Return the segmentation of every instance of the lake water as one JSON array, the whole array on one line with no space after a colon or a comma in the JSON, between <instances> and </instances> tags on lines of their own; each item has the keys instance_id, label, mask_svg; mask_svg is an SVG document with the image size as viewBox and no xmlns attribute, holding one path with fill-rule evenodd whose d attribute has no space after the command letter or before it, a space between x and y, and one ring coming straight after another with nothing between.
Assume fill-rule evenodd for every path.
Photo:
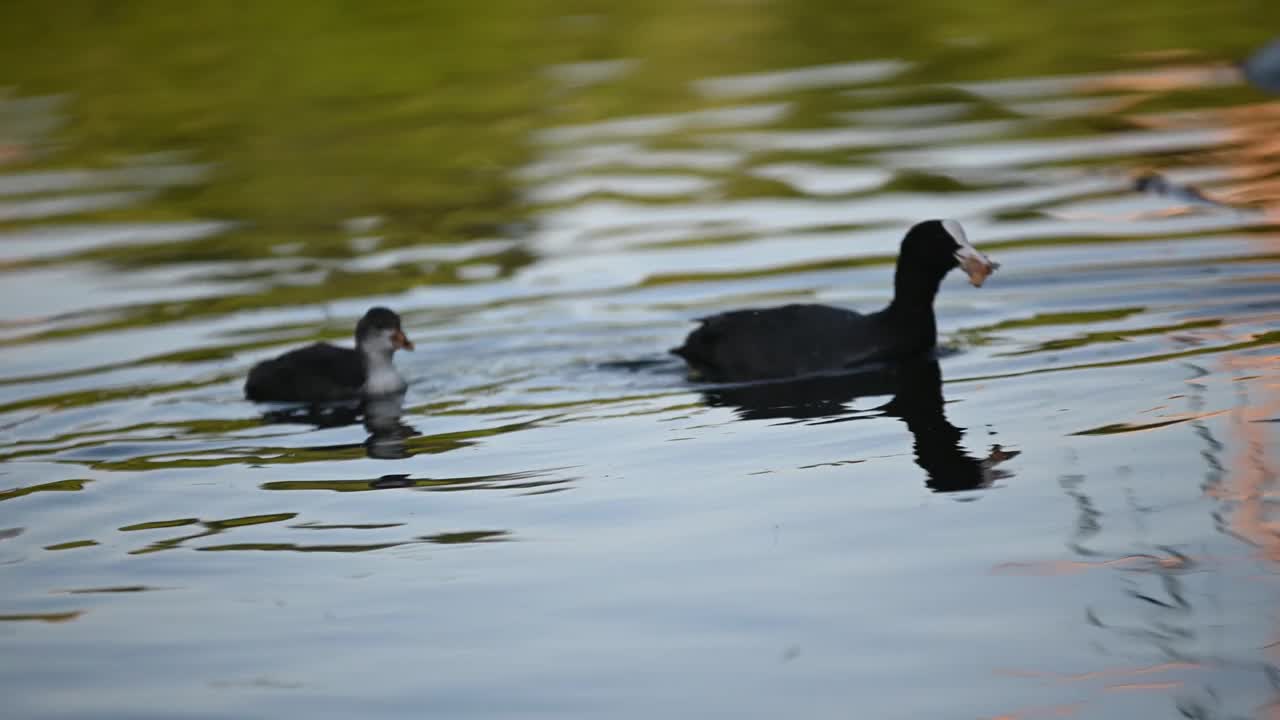
<instances>
[{"instance_id":1,"label":"lake water","mask_svg":"<svg viewBox=\"0 0 1280 720\"><path fill-rule=\"evenodd\" d=\"M454 718L1280 718L1280 518L1276 513L1280 406L1280 99L1244 84L1230 62L1267 40L1280 11L1258 3L1047 6L847 3L663 2L627 9L570 1L542 3L222 6L15 3L0 12L0 676L6 718ZM748 388L695 385L668 354L700 315L746 306L810 301L873 310L889 300L896 243L914 221L951 216L1003 267L979 290L953 272L937 297L941 355L889 382L871 375ZM243 401L242 381L253 362L318 338L347 343L356 318L375 303L398 309L418 350L396 356L411 385L398 419L311 415Z\"/></svg>"}]
</instances>

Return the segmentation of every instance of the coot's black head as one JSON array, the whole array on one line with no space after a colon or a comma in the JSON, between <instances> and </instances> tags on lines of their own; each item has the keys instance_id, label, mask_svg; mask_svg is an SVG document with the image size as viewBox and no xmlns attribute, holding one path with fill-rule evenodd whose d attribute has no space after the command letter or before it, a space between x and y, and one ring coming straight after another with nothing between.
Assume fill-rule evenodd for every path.
<instances>
[{"instance_id":1,"label":"coot's black head","mask_svg":"<svg viewBox=\"0 0 1280 720\"><path fill-rule=\"evenodd\" d=\"M414 350L414 345L402 332L400 315L385 307L374 307L368 311L357 324L355 333L356 345L365 351L389 355L400 349Z\"/></svg>"},{"instance_id":2,"label":"coot's black head","mask_svg":"<svg viewBox=\"0 0 1280 720\"><path fill-rule=\"evenodd\" d=\"M913 226L903 239L899 257L899 273L918 273L923 277L939 279L952 269L958 266L964 270L975 287L980 287L986 278L999 266L970 244L961 225L955 220L946 219L923 221Z\"/></svg>"}]
</instances>

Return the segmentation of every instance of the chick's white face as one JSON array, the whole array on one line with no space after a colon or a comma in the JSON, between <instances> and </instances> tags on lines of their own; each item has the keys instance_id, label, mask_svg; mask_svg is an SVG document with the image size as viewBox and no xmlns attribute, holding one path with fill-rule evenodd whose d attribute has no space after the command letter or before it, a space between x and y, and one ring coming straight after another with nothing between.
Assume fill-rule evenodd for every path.
<instances>
[{"instance_id":1,"label":"chick's white face","mask_svg":"<svg viewBox=\"0 0 1280 720\"><path fill-rule=\"evenodd\" d=\"M380 358L384 357L389 358L398 349L414 350L414 345L399 327L389 327L381 328L375 327L366 329L360 338L359 343L360 348L367 356Z\"/></svg>"},{"instance_id":2,"label":"chick's white face","mask_svg":"<svg viewBox=\"0 0 1280 720\"><path fill-rule=\"evenodd\" d=\"M375 397L403 392L407 386L405 381L396 369L392 361L393 353L401 347L412 349L412 345L399 328L373 328L362 337L361 349L366 359L365 366L367 373L363 389L366 395Z\"/></svg>"},{"instance_id":3,"label":"chick's white face","mask_svg":"<svg viewBox=\"0 0 1280 720\"><path fill-rule=\"evenodd\" d=\"M393 338L398 331L390 328L380 328L373 330L366 335L362 343L362 347L367 354L383 356L391 356L398 347Z\"/></svg>"}]
</instances>

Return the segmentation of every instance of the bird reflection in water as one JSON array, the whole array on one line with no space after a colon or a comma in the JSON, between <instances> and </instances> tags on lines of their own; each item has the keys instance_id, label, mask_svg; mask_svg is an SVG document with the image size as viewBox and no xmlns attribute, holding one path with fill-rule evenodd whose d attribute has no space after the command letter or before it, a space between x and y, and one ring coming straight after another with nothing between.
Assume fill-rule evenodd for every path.
<instances>
[{"instance_id":1,"label":"bird reflection in water","mask_svg":"<svg viewBox=\"0 0 1280 720\"><path fill-rule=\"evenodd\" d=\"M381 459L398 459L408 457L412 454L407 447L406 440L418 434L414 428L402 422L404 392L368 398L364 401L364 427L370 433L364 444L369 457Z\"/></svg>"},{"instance_id":2,"label":"bird reflection in water","mask_svg":"<svg viewBox=\"0 0 1280 720\"><path fill-rule=\"evenodd\" d=\"M936 492L953 492L986 488L1012 474L997 466L1019 454L996 445L991 447L986 457L978 458L969 454L960 442L965 430L950 424L945 415L940 366L934 357L856 374L811 377L789 381L704 389L704 401L711 406L736 407L742 419L811 419L849 415L847 403L859 397L893 395L892 400L876 409L877 414L901 419L912 434L915 461L927 474L926 486Z\"/></svg>"},{"instance_id":3,"label":"bird reflection in water","mask_svg":"<svg viewBox=\"0 0 1280 720\"><path fill-rule=\"evenodd\" d=\"M309 424L321 428L333 428L362 423L369 434L363 444L369 457L380 459L402 459L412 455L405 441L419 434L413 427L402 422L405 392L364 398L360 403L334 404L317 404L272 410L264 414L263 418L267 423L294 424Z\"/></svg>"}]
</instances>

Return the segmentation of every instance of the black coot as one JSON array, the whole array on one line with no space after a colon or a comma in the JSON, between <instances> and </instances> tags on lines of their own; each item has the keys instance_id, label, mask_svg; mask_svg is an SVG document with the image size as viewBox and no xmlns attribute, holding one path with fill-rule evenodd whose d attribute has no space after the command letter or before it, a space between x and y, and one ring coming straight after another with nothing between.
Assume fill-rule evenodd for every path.
<instances>
[{"instance_id":1,"label":"black coot","mask_svg":"<svg viewBox=\"0 0 1280 720\"><path fill-rule=\"evenodd\" d=\"M344 348L325 343L319 343L288 352L276 358L260 362L252 368L245 385L246 398L255 401L314 402L338 401L404 392L406 384L393 365L392 356L397 349L413 350L413 344L402 331L400 316L385 307L376 307L369 310L357 324L355 332L356 349Z\"/></svg>"},{"instance_id":2,"label":"black coot","mask_svg":"<svg viewBox=\"0 0 1280 720\"><path fill-rule=\"evenodd\" d=\"M702 325L689 334L683 345L670 351L683 358L702 379L725 382L795 377L818 372L836 371L876 362L891 362L916 356L932 349L937 342L933 302L941 280L953 267L962 267L975 287L999 266L973 247L966 238L963 228L955 220L930 220L913 225L902 242L896 268L894 298L886 308L868 315L824 305L796 304L773 308L737 310L698 319Z\"/></svg>"}]
</instances>

